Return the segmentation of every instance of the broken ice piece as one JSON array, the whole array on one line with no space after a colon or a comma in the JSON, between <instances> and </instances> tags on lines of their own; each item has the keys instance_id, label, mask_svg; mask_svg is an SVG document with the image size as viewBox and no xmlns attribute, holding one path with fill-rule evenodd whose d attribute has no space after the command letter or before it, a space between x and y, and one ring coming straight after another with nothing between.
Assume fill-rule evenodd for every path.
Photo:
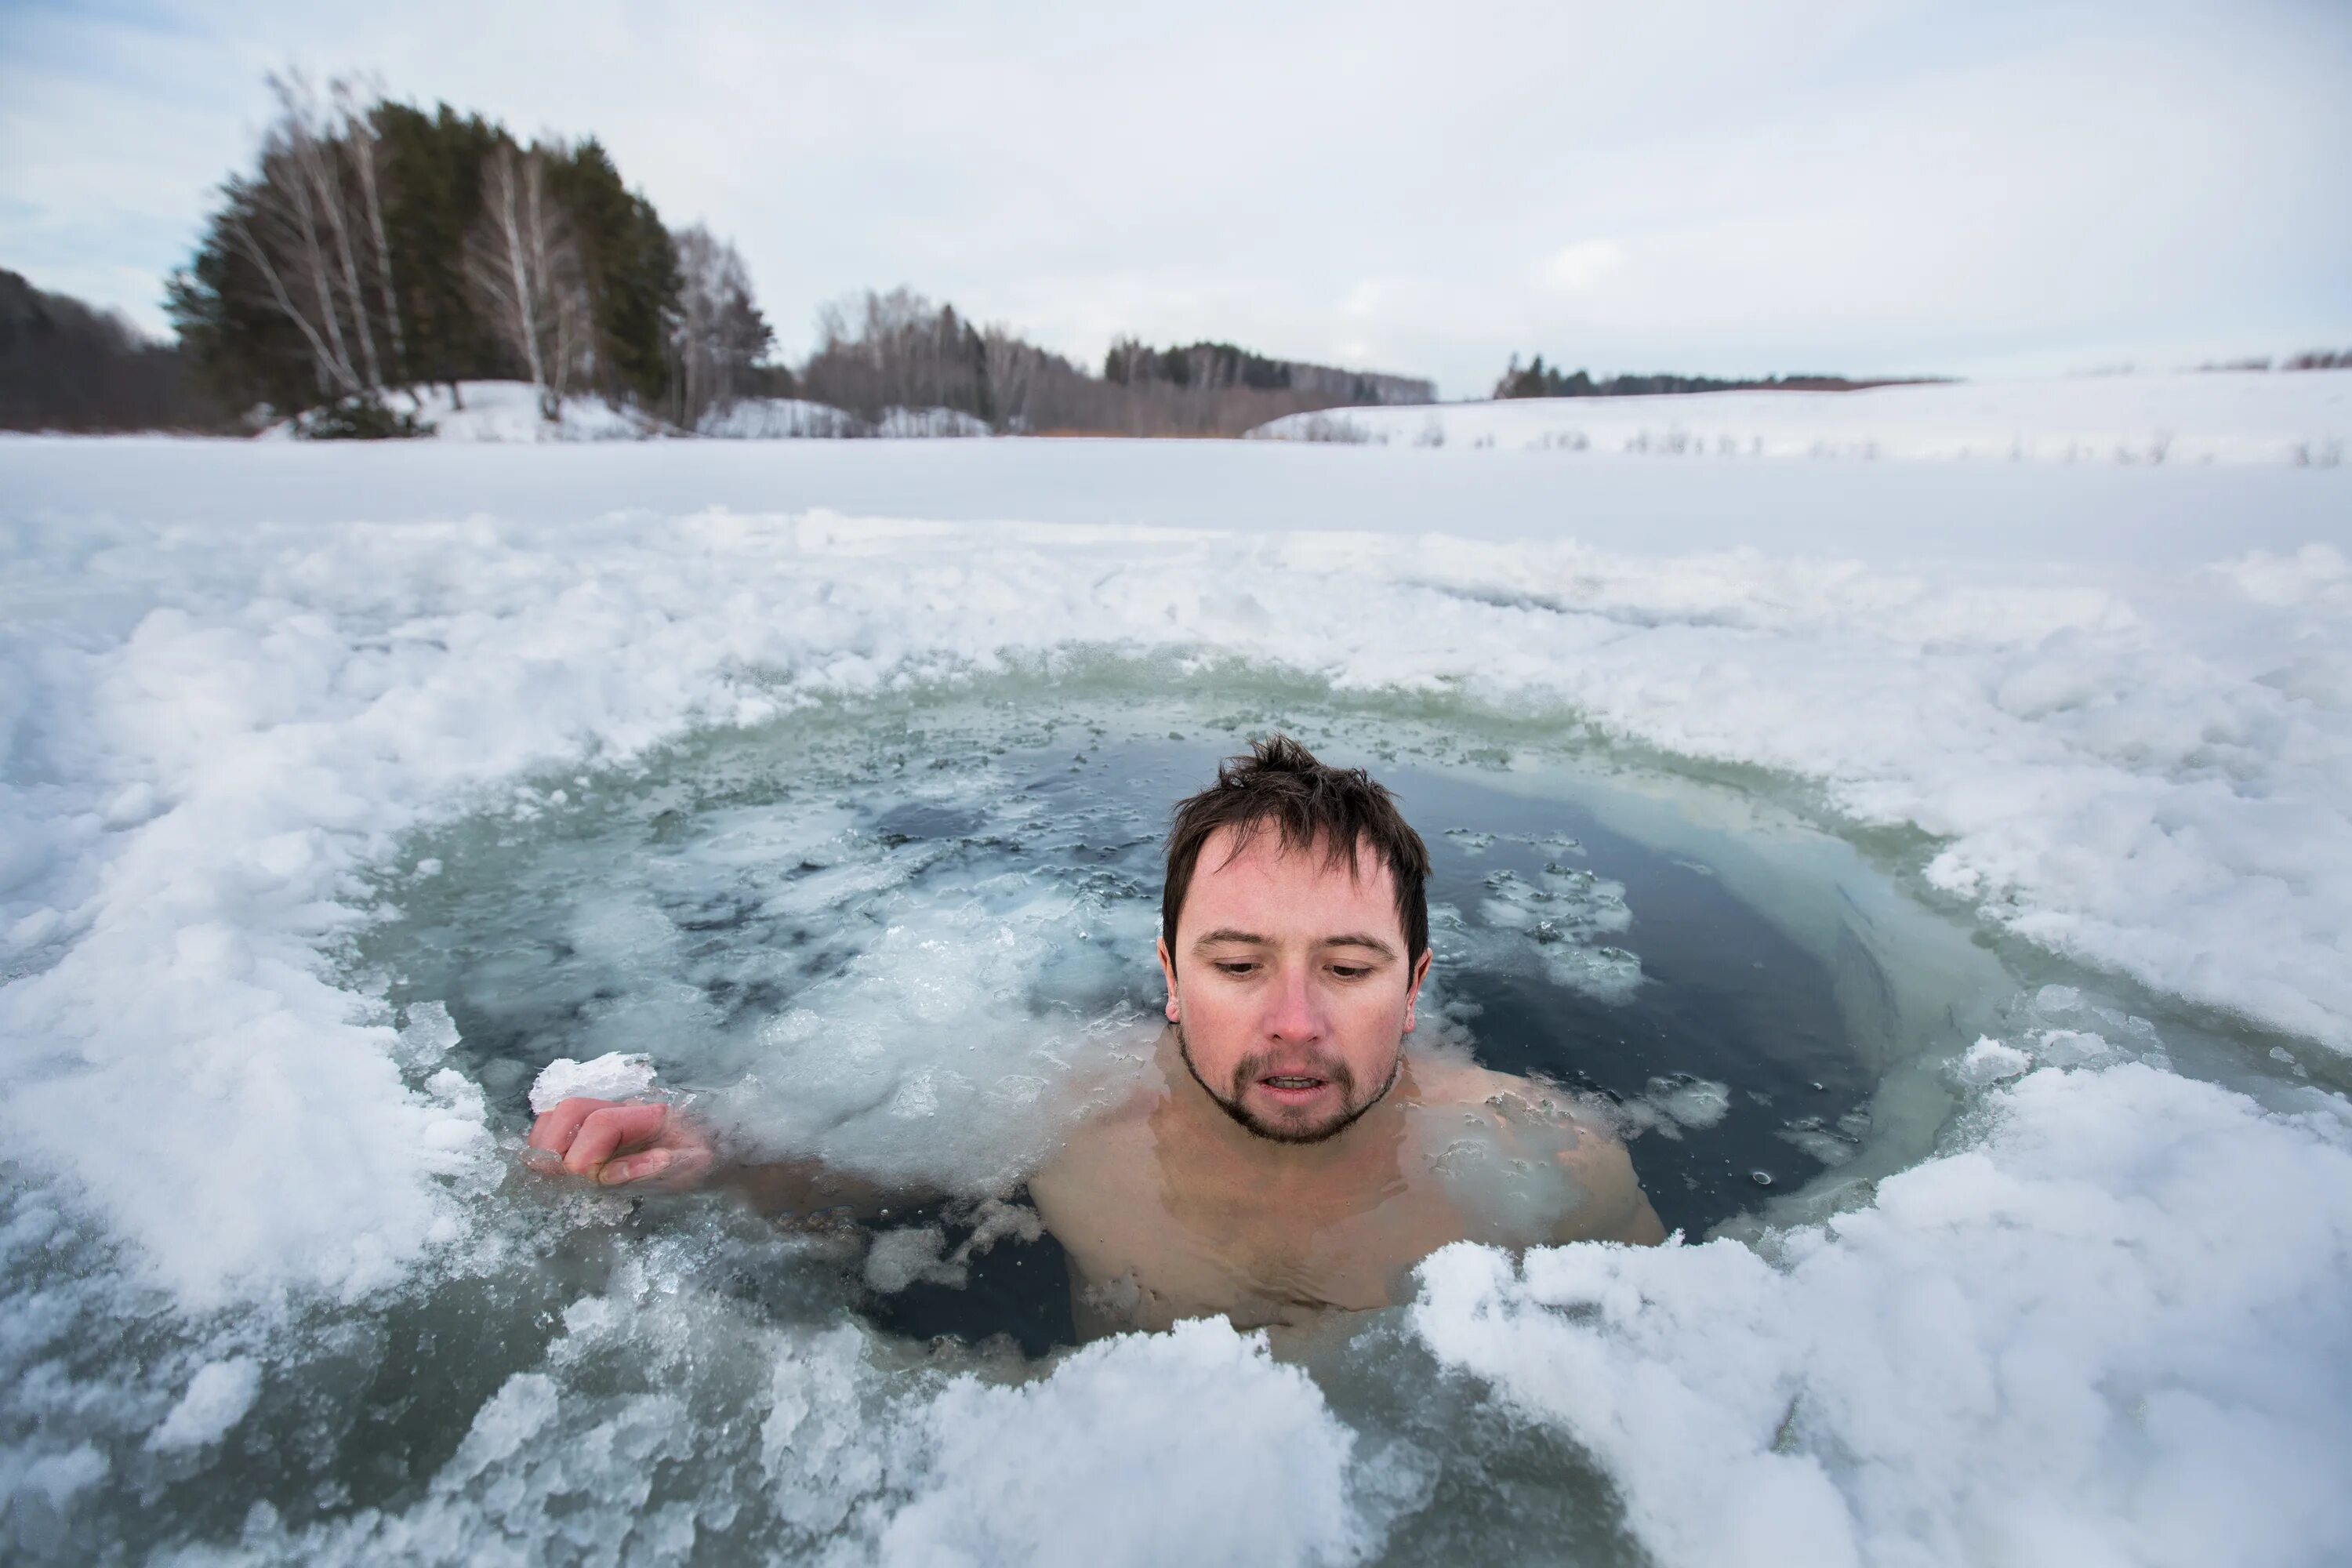
<instances>
[{"instance_id":1,"label":"broken ice piece","mask_svg":"<svg viewBox=\"0 0 2352 1568\"><path fill-rule=\"evenodd\" d=\"M535 1114L542 1114L568 1098L622 1100L642 1095L651 1088L656 1076L649 1055L609 1053L584 1062L562 1058L550 1062L536 1078L530 1093L530 1105Z\"/></svg>"}]
</instances>

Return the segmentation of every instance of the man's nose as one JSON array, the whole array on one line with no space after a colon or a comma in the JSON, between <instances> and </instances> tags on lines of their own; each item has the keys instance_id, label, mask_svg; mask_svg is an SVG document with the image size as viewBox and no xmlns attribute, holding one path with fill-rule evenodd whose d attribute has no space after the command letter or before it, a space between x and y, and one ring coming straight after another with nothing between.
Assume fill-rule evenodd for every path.
<instances>
[{"instance_id":1,"label":"man's nose","mask_svg":"<svg viewBox=\"0 0 2352 1568\"><path fill-rule=\"evenodd\" d=\"M1264 1025L1269 1037L1287 1042L1303 1043L1319 1038L1324 1031L1323 1016L1305 968L1283 971Z\"/></svg>"}]
</instances>

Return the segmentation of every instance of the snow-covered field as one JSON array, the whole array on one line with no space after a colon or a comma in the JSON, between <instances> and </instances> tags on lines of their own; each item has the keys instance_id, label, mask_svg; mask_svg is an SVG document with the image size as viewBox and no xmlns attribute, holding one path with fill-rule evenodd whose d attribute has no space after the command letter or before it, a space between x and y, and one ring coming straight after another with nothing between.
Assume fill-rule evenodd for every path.
<instances>
[{"instance_id":1,"label":"snow-covered field","mask_svg":"<svg viewBox=\"0 0 2352 1568\"><path fill-rule=\"evenodd\" d=\"M1286 416L1252 433L1261 438L1402 445L1459 445L1671 457L1948 459L2139 464L2266 463L2335 466L2352 455L2352 374L2321 372L2134 374L2045 380L1898 385L1847 393L1743 392L1654 396L1520 400L1423 407L1364 407Z\"/></svg>"},{"instance_id":2,"label":"snow-covered field","mask_svg":"<svg viewBox=\"0 0 2352 1568\"><path fill-rule=\"evenodd\" d=\"M2294 466L2287 442L2342 439L2346 377L2267 377L2242 420L2172 423L2162 465L2115 458L2159 430L2127 380L2042 395L1967 387L1718 402L1725 432L1787 447L1951 453L1957 419L1880 422L1868 409L1972 397L1988 458L2098 440L2097 463L1656 463L1586 426L1585 450L1521 450L1591 407L1450 407L1443 449L1415 447L1416 409L1387 447L1253 442L655 443L572 447L24 440L0 443L0 1099L9 1194L0 1223L0 1540L25 1558L613 1561L688 1550L898 1562L1333 1562L1549 1557L1717 1563L2325 1563L2352 1556L2352 467ZM1535 781L1588 754L1706 790L1722 820L1808 824L1850 838L1895 899L1974 927L2010 978L1985 1030L1921 1048L1911 1148L1702 1244L1431 1259L1418 1301L1303 1371L1217 1324L1088 1346L1036 1376L892 1343L839 1309L747 1299L709 1249L762 1247L787 1273L814 1244L744 1238L713 1213L667 1232L591 1198L560 1209L504 1178L519 1123L468 1066L446 1012L352 955L439 873L437 841L509 843L718 737L919 732L933 710L974 704L1009 732L1077 688L1098 708L1341 710L1354 736L1438 735L1456 762ZM906 1114L966 1128L917 1035L1034 988L1068 915L1029 901L1003 931L873 882L874 944L851 961L870 1068L929 1085ZM650 940L622 920L566 940L625 966ZM404 1435L404 1472L360 1464L386 1429ZM425 1381L399 1401L357 1394L404 1370Z\"/></svg>"}]
</instances>

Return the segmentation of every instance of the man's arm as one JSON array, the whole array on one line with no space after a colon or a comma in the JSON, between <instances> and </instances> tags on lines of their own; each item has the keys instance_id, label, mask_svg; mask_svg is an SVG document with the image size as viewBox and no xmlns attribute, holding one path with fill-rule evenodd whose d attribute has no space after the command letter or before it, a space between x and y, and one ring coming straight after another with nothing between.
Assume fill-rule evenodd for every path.
<instances>
[{"instance_id":1,"label":"man's arm","mask_svg":"<svg viewBox=\"0 0 2352 1568\"><path fill-rule=\"evenodd\" d=\"M892 1196L867 1181L830 1170L816 1161L743 1163L723 1159L709 1129L674 1106L657 1102L620 1102L578 1098L564 1100L537 1119L528 1140L523 1162L543 1173L570 1175L608 1187L677 1192L715 1184L740 1193L759 1211L778 1215L843 1212L854 1216L870 1215L891 1204Z\"/></svg>"},{"instance_id":2,"label":"man's arm","mask_svg":"<svg viewBox=\"0 0 2352 1568\"><path fill-rule=\"evenodd\" d=\"M1556 1157L1587 1194L1586 1201L1562 1217L1551 1238L1556 1245L1593 1239L1654 1247L1666 1239L1664 1227L1638 1183L1624 1142L1598 1130L1586 1128L1572 1144L1560 1150Z\"/></svg>"}]
</instances>

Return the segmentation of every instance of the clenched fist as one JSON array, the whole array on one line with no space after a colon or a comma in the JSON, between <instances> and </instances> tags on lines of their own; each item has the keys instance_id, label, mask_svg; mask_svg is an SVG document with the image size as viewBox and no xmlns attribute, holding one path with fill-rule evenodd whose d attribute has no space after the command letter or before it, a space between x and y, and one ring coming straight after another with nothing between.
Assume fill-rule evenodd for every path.
<instances>
[{"instance_id":1,"label":"clenched fist","mask_svg":"<svg viewBox=\"0 0 2352 1568\"><path fill-rule=\"evenodd\" d=\"M550 1174L570 1174L609 1186L632 1185L654 1190L682 1191L701 1184L714 1163L715 1149L708 1131L672 1106L656 1102L619 1102L585 1098L566 1099L536 1120L522 1159L532 1168Z\"/></svg>"}]
</instances>

